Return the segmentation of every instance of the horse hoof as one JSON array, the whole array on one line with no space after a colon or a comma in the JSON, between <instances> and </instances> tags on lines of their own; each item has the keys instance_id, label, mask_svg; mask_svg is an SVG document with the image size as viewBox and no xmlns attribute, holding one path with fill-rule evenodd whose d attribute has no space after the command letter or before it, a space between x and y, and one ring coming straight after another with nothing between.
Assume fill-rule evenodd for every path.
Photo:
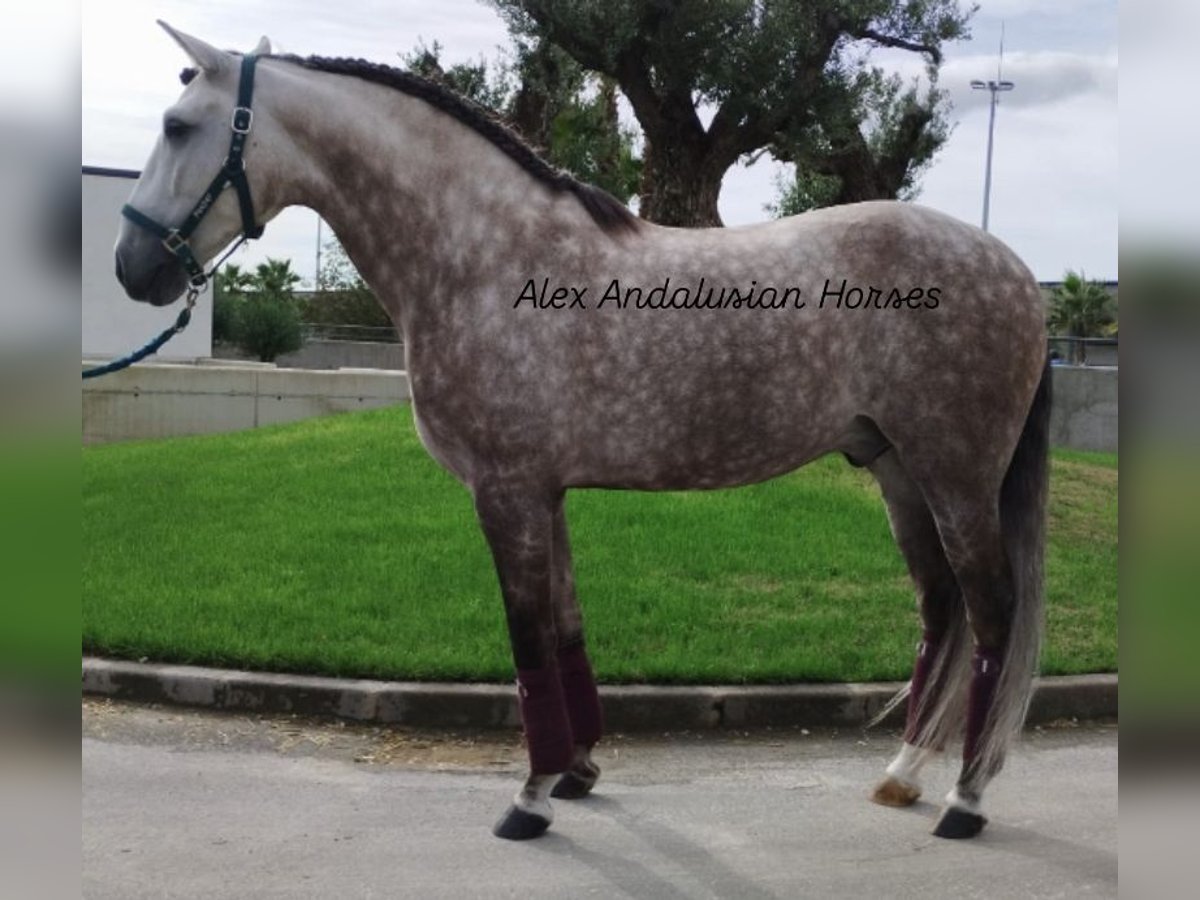
<instances>
[{"instance_id":1,"label":"horse hoof","mask_svg":"<svg viewBox=\"0 0 1200 900\"><path fill-rule=\"evenodd\" d=\"M922 795L919 787L888 776L881 781L875 788L871 796L871 800L878 804L890 807L906 807L912 805Z\"/></svg>"},{"instance_id":2,"label":"horse hoof","mask_svg":"<svg viewBox=\"0 0 1200 900\"><path fill-rule=\"evenodd\" d=\"M549 819L512 805L493 827L493 834L501 838L509 840L529 840L540 836L545 833L551 824Z\"/></svg>"},{"instance_id":3,"label":"horse hoof","mask_svg":"<svg viewBox=\"0 0 1200 900\"><path fill-rule=\"evenodd\" d=\"M947 807L940 817L933 831L934 835L942 838L953 839L965 839L974 837L980 833L987 821L985 816L955 807Z\"/></svg>"},{"instance_id":4,"label":"horse hoof","mask_svg":"<svg viewBox=\"0 0 1200 900\"><path fill-rule=\"evenodd\" d=\"M591 792L597 780L597 775L585 776L574 771L568 771L562 775L555 785L551 792L551 797L558 799L567 799L571 800L584 798Z\"/></svg>"}]
</instances>

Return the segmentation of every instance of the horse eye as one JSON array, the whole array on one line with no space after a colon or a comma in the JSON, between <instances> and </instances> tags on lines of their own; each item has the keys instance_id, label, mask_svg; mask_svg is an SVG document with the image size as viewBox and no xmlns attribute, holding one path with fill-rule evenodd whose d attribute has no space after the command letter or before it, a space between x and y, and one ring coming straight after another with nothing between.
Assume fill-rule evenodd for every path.
<instances>
[{"instance_id":1,"label":"horse eye","mask_svg":"<svg viewBox=\"0 0 1200 900\"><path fill-rule=\"evenodd\" d=\"M163 129L165 136L169 139L176 139L182 137L190 130L191 126L179 119L172 118L165 120Z\"/></svg>"}]
</instances>

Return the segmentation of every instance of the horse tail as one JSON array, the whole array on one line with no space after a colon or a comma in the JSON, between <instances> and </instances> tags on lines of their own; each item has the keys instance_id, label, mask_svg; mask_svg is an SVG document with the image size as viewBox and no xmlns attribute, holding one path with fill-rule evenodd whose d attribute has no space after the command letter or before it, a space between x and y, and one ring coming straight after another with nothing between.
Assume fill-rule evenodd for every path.
<instances>
[{"instance_id":1,"label":"horse tail","mask_svg":"<svg viewBox=\"0 0 1200 900\"><path fill-rule=\"evenodd\" d=\"M967 707L967 686L970 680L972 640L964 604L959 600L947 612L946 628L932 651L935 655L929 667L926 683L928 688L914 700L916 707L909 712L909 719L921 723L915 733L904 738L919 747L940 749L960 738ZM881 722L912 695L913 685L912 680L903 686L868 724L871 728Z\"/></svg>"},{"instance_id":2,"label":"horse tail","mask_svg":"<svg viewBox=\"0 0 1200 900\"><path fill-rule=\"evenodd\" d=\"M1010 631L992 707L981 737L976 764L980 772L995 772L1002 766L1007 745L1012 737L1018 736L1026 718L1032 694L1033 680L1039 661L1043 631L1044 579L1043 574L1049 471L1049 439L1052 373L1048 359L1000 491L1000 515L1005 548L1012 570L1014 592Z\"/></svg>"},{"instance_id":3,"label":"horse tail","mask_svg":"<svg viewBox=\"0 0 1200 900\"><path fill-rule=\"evenodd\" d=\"M1043 575L1051 394L1051 371L1048 359L1003 481L999 499L1002 534L1013 577L1014 595L1009 637L993 702L978 748L980 770L994 773L1002 764L1008 742L1023 726L1032 694L1032 683L1040 654L1043 624ZM916 734L905 738L918 746L941 749L960 738L966 711L973 642L963 602L950 608L946 629L935 647L926 682L931 688L923 692L909 718L920 723ZM913 685L909 681L866 726L879 724L909 696Z\"/></svg>"}]
</instances>

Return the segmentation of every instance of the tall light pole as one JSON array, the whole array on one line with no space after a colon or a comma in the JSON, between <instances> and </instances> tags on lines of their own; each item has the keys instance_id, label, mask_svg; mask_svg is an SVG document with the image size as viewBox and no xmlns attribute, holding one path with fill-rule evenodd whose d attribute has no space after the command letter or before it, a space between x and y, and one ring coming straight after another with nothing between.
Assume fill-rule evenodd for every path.
<instances>
[{"instance_id":1,"label":"tall light pole","mask_svg":"<svg viewBox=\"0 0 1200 900\"><path fill-rule=\"evenodd\" d=\"M316 269L314 279L314 291L321 291L321 273L322 229L322 220L319 214L317 220L316 259Z\"/></svg>"},{"instance_id":2,"label":"tall light pole","mask_svg":"<svg viewBox=\"0 0 1200 900\"><path fill-rule=\"evenodd\" d=\"M973 89L990 91L990 107L982 220L982 227L985 233L988 229L994 128L998 94L1013 90L1015 86L1013 82L1001 79L1004 34L1003 25L1000 43L1000 53L996 80L971 80L970 85Z\"/></svg>"}]
</instances>

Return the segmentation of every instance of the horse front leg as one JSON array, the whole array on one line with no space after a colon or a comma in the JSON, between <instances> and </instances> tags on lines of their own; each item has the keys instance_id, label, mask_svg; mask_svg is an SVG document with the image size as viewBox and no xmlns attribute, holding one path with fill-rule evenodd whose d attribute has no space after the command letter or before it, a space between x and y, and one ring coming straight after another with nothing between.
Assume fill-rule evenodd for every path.
<instances>
[{"instance_id":1,"label":"horse front leg","mask_svg":"<svg viewBox=\"0 0 1200 900\"><path fill-rule=\"evenodd\" d=\"M568 533L563 504L560 498L553 516L551 592L555 616L558 641L557 658L571 729L574 748L570 768L556 783L551 793L554 798L579 799L591 793L601 771L591 757L591 751L601 737L603 729L602 712L596 685L584 644L582 618L574 583Z\"/></svg>"},{"instance_id":2,"label":"horse front leg","mask_svg":"<svg viewBox=\"0 0 1200 900\"><path fill-rule=\"evenodd\" d=\"M475 488L475 505L480 522L493 555L503 595L517 677L518 699L530 765L527 781L492 830L499 837L515 840L531 839L545 833L554 816L549 800L551 790L572 764L574 751L570 722L558 663L557 640L551 590L553 499L534 489L489 485Z\"/></svg>"}]
</instances>

